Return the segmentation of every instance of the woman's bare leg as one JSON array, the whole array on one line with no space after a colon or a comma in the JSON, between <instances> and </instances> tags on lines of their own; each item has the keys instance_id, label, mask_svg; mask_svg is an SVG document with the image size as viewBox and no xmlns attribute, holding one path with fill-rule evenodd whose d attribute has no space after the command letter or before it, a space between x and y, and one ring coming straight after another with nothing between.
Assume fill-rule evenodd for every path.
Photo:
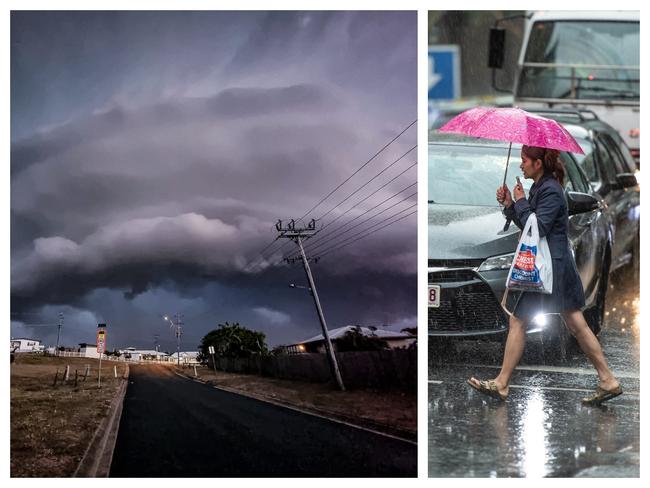
<instances>
[{"instance_id":1,"label":"woman's bare leg","mask_svg":"<svg viewBox=\"0 0 650 488\"><path fill-rule=\"evenodd\" d=\"M494 380L498 387L499 392L504 395L508 394L510 378L515 368L521 359L525 345L525 322L512 314L509 321L509 329L503 359L502 368L498 376ZM478 385L479 380L473 377L469 380Z\"/></svg>"},{"instance_id":2,"label":"woman's bare leg","mask_svg":"<svg viewBox=\"0 0 650 488\"><path fill-rule=\"evenodd\" d=\"M596 337L589 327L584 317L583 313L579 310L564 312L561 314L567 326L572 334L576 339L580 347L597 371L600 380L599 386L606 390L611 390L620 385L609 368L601 346Z\"/></svg>"}]
</instances>

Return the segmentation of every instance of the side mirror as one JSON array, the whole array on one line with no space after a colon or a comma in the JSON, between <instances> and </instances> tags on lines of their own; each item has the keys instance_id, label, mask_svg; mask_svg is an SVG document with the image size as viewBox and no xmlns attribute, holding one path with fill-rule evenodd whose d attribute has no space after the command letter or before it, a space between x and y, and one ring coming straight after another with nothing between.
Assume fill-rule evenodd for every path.
<instances>
[{"instance_id":1,"label":"side mirror","mask_svg":"<svg viewBox=\"0 0 650 488\"><path fill-rule=\"evenodd\" d=\"M619 173L616 177L618 183L624 188L628 188L637 186L638 182L635 174L631 173Z\"/></svg>"},{"instance_id":2,"label":"side mirror","mask_svg":"<svg viewBox=\"0 0 650 488\"><path fill-rule=\"evenodd\" d=\"M489 68L497 69L501 69L503 66L505 55L505 39L506 31L503 29L495 28L491 28L489 32L489 42L488 65Z\"/></svg>"},{"instance_id":3,"label":"side mirror","mask_svg":"<svg viewBox=\"0 0 650 488\"><path fill-rule=\"evenodd\" d=\"M573 215L588 212L599 208L599 201L591 195L585 193L570 191L567 192L568 212L569 215Z\"/></svg>"}]
</instances>

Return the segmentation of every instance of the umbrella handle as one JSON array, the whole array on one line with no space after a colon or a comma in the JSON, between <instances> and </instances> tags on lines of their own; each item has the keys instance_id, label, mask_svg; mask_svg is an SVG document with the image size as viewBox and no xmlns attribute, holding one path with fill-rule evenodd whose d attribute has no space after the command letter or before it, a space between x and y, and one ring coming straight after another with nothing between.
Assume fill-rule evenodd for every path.
<instances>
[{"instance_id":1,"label":"umbrella handle","mask_svg":"<svg viewBox=\"0 0 650 488\"><path fill-rule=\"evenodd\" d=\"M503 187L505 187L507 174L509 163L509 159L511 154L512 142L510 142L507 159L505 170L503 183ZM505 223L503 230L503 232L506 232L510 226L511 220L512 219L508 218Z\"/></svg>"},{"instance_id":2,"label":"umbrella handle","mask_svg":"<svg viewBox=\"0 0 650 488\"><path fill-rule=\"evenodd\" d=\"M504 175L503 184L504 187L506 184L507 173L509 164L509 159L511 154L512 142L510 142L507 159Z\"/></svg>"}]
</instances>

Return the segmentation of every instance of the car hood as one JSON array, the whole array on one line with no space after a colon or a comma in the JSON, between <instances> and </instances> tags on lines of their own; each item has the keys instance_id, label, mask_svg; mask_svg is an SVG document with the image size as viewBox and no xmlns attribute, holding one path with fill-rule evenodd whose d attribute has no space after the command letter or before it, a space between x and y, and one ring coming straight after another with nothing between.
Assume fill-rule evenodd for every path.
<instances>
[{"instance_id":1,"label":"car hood","mask_svg":"<svg viewBox=\"0 0 650 488\"><path fill-rule=\"evenodd\" d=\"M505 220L499 207L493 207L461 205L428 204L429 259L477 259L514 252L519 238L519 229L513 222L507 231L503 232Z\"/></svg>"}]
</instances>

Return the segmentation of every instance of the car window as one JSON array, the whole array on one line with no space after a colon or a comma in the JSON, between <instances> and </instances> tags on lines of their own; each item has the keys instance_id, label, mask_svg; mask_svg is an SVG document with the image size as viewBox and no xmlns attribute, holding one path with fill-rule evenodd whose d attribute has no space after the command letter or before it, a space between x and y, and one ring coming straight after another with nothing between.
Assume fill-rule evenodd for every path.
<instances>
[{"instance_id":1,"label":"car window","mask_svg":"<svg viewBox=\"0 0 650 488\"><path fill-rule=\"evenodd\" d=\"M578 168L577 163L570 157L563 154L561 156L564 163L567 174L565 180L565 188L569 190L587 193L589 192L589 184Z\"/></svg>"},{"instance_id":2,"label":"car window","mask_svg":"<svg viewBox=\"0 0 650 488\"><path fill-rule=\"evenodd\" d=\"M600 162L600 168L604 173L602 178L610 183L616 182L616 172L613 160L609 150L605 147L600 139L596 139L596 145Z\"/></svg>"},{"instance_id":3,"label":"car window","mask_svg":"<svg viewBox=\"0 0 650 488\"><path fill-rule=\"evenodd\" d=\"M620 154L616 149L615 144L610 137L606 134L599 134L599 138L608 151L610 155L612 164L615 169L616 174L628 172L624 167L624 163Z\"/></svg>"},{"instance_id":4,"label":"car window","mask_svg":"<svg viewBox=\"0 0 650 488\"><path fill-rule=\"evenodd\" d=\"M586 175L589 181L597 185L600 181L598 167L596 159L596 147L589 139L577 139L577 141L585 153L583 154L574 153L573 155L578 164Z\"/></svg>"},{"instance_id":5,"label":"car window","mask_svg":"<svg viewBox=\"0 0 650 488\"><path fill-rule=\"evenodd\" d=\"M627 146L621 147L621 144L608 134L602 134L601 138L609 150L612 155L617 172L618 173L633 173L636 166ZM631 161L627 161L623 152L627 152ZM623 142L621 138L621 142Z\"/></svg>"}]
</instances>

